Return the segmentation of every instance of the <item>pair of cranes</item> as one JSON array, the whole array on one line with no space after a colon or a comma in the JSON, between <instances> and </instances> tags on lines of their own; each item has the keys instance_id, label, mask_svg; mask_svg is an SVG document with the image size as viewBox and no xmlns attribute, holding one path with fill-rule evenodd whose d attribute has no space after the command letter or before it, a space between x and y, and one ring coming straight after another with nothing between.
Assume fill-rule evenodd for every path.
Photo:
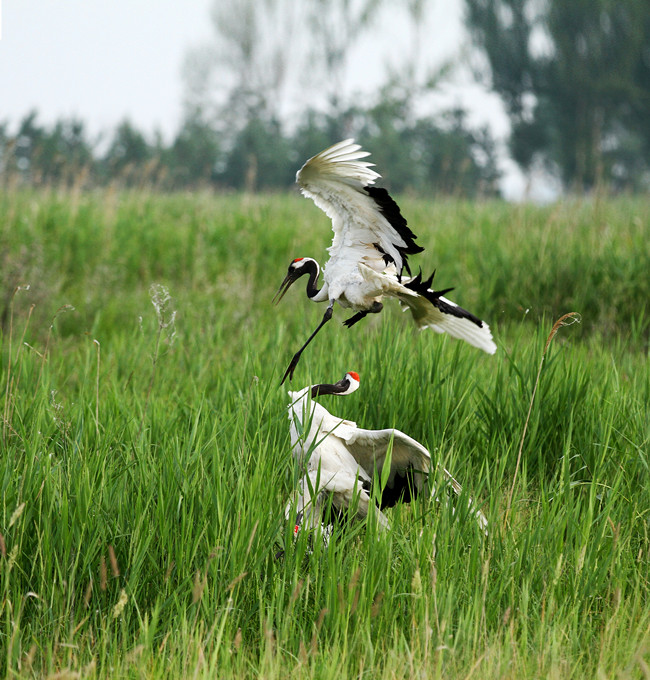
<instances>
[{"instance_id":1,"label":"pair of cranes","mask_svg":"<svg viewBox=\"0 0 650 680\"><path fill-rule=\"evenodd\" d=\"M334 234L328 261L322 271L322 287L317 286L322 269L314 258L306 257L294 258L274 299L278 304L294 282L307 275L306 294L311 301L329 303L321 322L292 358L280 384L291 379L305 349L332 316L335 303L354 312L344 323L349 329L368 315L381 312L384 297L394 297L410 312L419 329L429 328L462 340L490 354L496 351L489 325L444 296L452 289L436 290L432 288L433 274L426 280L421 273L412 276L407 257L422 251L398 206L385 189L373 186L379 176L364 159L370 154L349 139L332 146L308 160L298 172L296 179L301 191L330 217ZM298 392L289 392L292 449L296 458L307 470L286 510L296 510L296 532L301 527L320 528L326 506L336 513L343 513L355 498L357 516L366 516L373 497L378 499L377 517L381 527L388 527L388 521L381 511L400 500L408 501L422 491L432 471L430 454L423 445L396 429L364 430L352 422L336 418L312 399L323 394L347 395L359 388L359 375L351 370L339 383L312 385ZM488 524L480 511L474 509L473 513L483 531ZM460 485L444 470L453 492L460 494ZM377 478L385 481L383 488L373 494L372 485Z\"/></svg>"}]
</instances>

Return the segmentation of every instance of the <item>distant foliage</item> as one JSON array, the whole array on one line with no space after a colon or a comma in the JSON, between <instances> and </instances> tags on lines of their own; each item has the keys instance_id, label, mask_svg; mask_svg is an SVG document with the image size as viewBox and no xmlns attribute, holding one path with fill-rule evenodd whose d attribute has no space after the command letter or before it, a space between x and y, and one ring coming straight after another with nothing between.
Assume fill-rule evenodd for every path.
<instances>
[{"instance_id":1,"label":"distant foliage","mask_svg":"<svg viewBox=\"0 0 650 680\"><path fill-rule=\"evenodd\" d=\"M286 189L293 184L296 172L307 158L342 138L354 136L372 152L373 160L386 175L386 183L394 190L428 195L493 196L498 194L495 142L487 129L473 130L468 127L464 110L457 109L436 117L413 118L406 114L406 102L386 98L366 109L349 107L336 114L325 114L309 109L301 116L293 131L287 132L279 119L268 116L264 110L255 111L234 134L219 133L213 125L197 117L186 119L169 145L159 137L150 139L127 120L119 124L110 136L106 150L101 154L97 140L89 139L84 124L76 120L61 120L50 126L38 124L36 112L28 113L12 135L8 122L0 125L0 181L5 185L18 183L35 186L73 186L88 187L112 184L173 190L206 187L222 190L241 190L250 192Z\"/></svg>"},{"instance_id":2,"label":"distant foliage","mask_svg":"<svg viewBox=\"0 0 650 680\"><path fill-rule=\"evenodd\" d=\"M75 181L93 162L93 144L88 138L84 122L73 118L59 120L50 128L38 124L36 111L32 111L21 120L14 134L10 134L8 122L0 125L0 170L3 176L18 176L34 185L47 184L67 185Z\"/></svg>"},{"instance_id":3,"label":"distant foliage","mask_svg":"<svg viewBox=\"0 0 650 680\"><path fill-rule=\"evenodd\" d=\"M650 3L636 0L551 0L466 0L466 21L476 46L486 62L482 75L486 83L501 96L511 121L510 154L525 171L540 160L554 169L568 189L580 192L605 184L619 190L641 190L650 187L650 47Z\"/></svg>"}]
</instances>

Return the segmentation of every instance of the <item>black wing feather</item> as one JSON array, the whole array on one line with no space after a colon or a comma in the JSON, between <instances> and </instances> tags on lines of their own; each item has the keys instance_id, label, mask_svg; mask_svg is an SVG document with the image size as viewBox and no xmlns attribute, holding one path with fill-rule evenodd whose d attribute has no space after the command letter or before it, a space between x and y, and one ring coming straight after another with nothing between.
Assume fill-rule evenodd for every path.
<instances>
[{"instance_id":1,"label":"black wing feather","mask_svg":"<svg viewBox=\"0 0 650 680\"><path fill-rule=\"evenodd\" d=\"M372 186L370 185L363 188L366 192L375 202L380 212L405 242L406 246L395 246L402 256L403 264L403 268L410 274L410 270L407 260L407 255L420 253L425 249L415 243L416 236L408 226L406 220L402 215L399 207L389 194L385 188ZM401 275L401 271L397 273Z\"/></svg>"},{"instance_id":2,"label":"black wing feather","mask_svg":"<svg viewBox=\"0 0 650 680\"><path fill-rule=\"evenodd\" d=\"M443 313L469 320L480 328L484 327L481 319L459 306L450 304L440 297L454 289L453 287L437 291L430 289L436 271L426 280L422 280L422 274L421 269L416 276L404 285L411 290L426 298L432 304Z\"/></svg>"}]
</instances>

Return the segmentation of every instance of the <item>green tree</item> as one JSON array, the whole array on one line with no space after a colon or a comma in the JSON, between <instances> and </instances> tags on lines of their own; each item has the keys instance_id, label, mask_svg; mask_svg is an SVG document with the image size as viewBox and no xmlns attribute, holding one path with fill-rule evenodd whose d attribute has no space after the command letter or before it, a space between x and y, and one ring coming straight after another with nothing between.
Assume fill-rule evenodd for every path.
<instances>
[{"instance_id":1,"label":"green tree","mask_svg":"<svg viewBox=\"0 0 650 680\"><path fill-rule=\"evenodd\" d=\"M288 141L282 134L279 121L251 116L237 136L228 155L224 169L219 178L224 184L251 192L262 189L285 188L292 183L295 173L295 168L290 160L290 153Z\"/></svg>"},{"instance_id":2,"label":"green tree","mask_svg":"<svg viewBox=\"0 0 650 680\"><path fill-rule=\"evenodd\" d=\"M216 167L220 157L220 145L218 136L213 127L203 122L198 118L185 120L171 146L164 154L165 164L169 170L173 186L185 187L211 183L215 181Z\"/></svg>"},{"instance_id":3,"label":"green tree","mask_svg":"<svg viewBox=\"0 0 650 680\"><path fill-rule=\"evenodd\" d=\"M496 145L488 129L473 130L468 126L466 112L459 108L440 113L436 116L415 116L412 111L408 91L383 90L376 104L364 112L364 123L359 136L373 153L373 161L380 167L390 169L390 178L385 182L394 192L413 191L427 195L436 194L469 196L467 197L497 195L500 174L497 168Z\"/></svg>"},{"instance_id":4,"label":"green tree","mask_svg":"<svg viewBox=\"0 0 650 680\"><path fill-rule=\"evenodd\" d=\"M144 179L145 167L153 158L155 154L154 149L147 141L143 134L133 126L130 121L124 120L115 130L107 151L103 159L103 163L106 175L110 178L118 178L128 182Z\"/></svg>"},{"instance_id":5,"label":"green tree","mask_svg":"<svg viewBox=\"0 0 650 680\"><path fill-rule=\"evenodd\" d=\"M44 132L39 145L35 150L34 164L41 176L42 181L59 185L62 184L71 185L90 171L94 162L92 146L86 137L85 125L82 121L73 118L60 120L56 122L51 130Z\"/></svg>"},{"instance_id":6,"label":"green tree","mask_svg":"<svg viewBox=\"0 0 650 680\"><path fill-rule=\"evenodd\" d=\"M37 123L38 113L32 109L20 122L12 144L12 165L24 178L36 183L40 181L40 174L34 162L46 137L46 132L44 128Z\"/></svg>"},{"instance_id":7,"label":"green tree","mask_svg":"<svg viewBox=\"0 0 650 680\"><path fill-rule=\"evenodd\" d=\"M290 0L216 0L210 14L214 37L210 43L193 49L187 56L184 69L186 119L214 128L218 136L225 161L219 171L219 181L227 185L252 189L278 185L294 174L287 171L287 157L291 155L287 148L284 128L287 124L289 104L307 97L325 99L322 103L337 114L343 111L342 79L351 48L369 24L381 0L306 0L300 3ZM263 176L266 168L274 172L271 177ZM337 141L329 136L327 143Z\"/></svg>"},{"instance_id":8,"label":"green tree","mask_svg":"<svg viewBox=\"0 0 650 680\"><path fill-rule=\"evenodd\" d=\"M8 129L9 131L9 124L6 120L0 123L0 177L7 175L9 164L9 157L11 150L10 139Z\"/></svg>"},{"instance_id":9,"label":"green tree","mask_svg":"<svg viewBox=\"0 0 650 680\"><path fill-rule=\"evenodd\" d=\"M558 166L565 187L586 191L603 180L619 185L622 177L631 177L630 167L648 166L641 156L630 152L637 146L639 154L649 138L650 54L649 50L650 4L645 0L503 0L466 0L468 26L489 67L483 74L503 100L511 122L510 152L524 170L528 170L538 156Z\"/></svg>"},{"instance_id":10,"label":"green tree","mask_svg":"<svg viewBox=\"0 0 650 680\"><path fill-rule=\"evenodd\" d=\"M79 176L92 168L93 162L93 144L88 140L84 123L77 119L61 119L50 128L37 122L38 115L36 111L31 111L20 121L15 135L9 136L7 124L0 135L5 141L0 140L2 159L2 169L5 174L16 174L32 184L71 184L78 180Z\"/></svg>"}]
</instances>

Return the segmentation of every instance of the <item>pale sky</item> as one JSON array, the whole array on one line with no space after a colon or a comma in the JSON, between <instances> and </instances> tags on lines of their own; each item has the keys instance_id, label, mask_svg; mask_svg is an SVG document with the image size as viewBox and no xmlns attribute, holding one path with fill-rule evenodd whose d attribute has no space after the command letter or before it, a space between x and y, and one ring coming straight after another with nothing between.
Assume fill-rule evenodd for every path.
<instances>
[{"instance_id":1,"label":"pale sky","mask_svg":"<svg viewBox=\"0 0 650 680\"><path fill-rule=\"evenodd\" d=\"M171 135L180 123L182 92L181 69L183 56L189 47L210 37L208 10L212 0L14 0L0 0L2 4L2 38L0 42L0 119L15 123L32 108L38 109L41 120L48 123L62 116L79 116L95 131L111 128L126 117L149 133L156 127Z\"/></svg>"},{"instance_id":2,"label":"pale sky","mask_svg":"<svg viewBox=\"0 0 650 680\"><path fill-rule=\"evenodd\" d=\"M29 0L0 0L2 9L0 49L0 121L9 121L12 127L31 109L37 109L41 123L51 123L61 117L77 116L84 121L93 135L109 132L126 117L148 136L158 129L169 142L181 123L183 88L181 70L184 57L189 49L210 41L213 34L208 12L214 0ZM365 90L382 82L386 61L408 47L409 33L405 22L384 21L363 39L352 53L346 86L350 91ZM496 136L503 140L508 130L508 123L498 99L470 82L468 74L457 82L442 86L432 105L443 107L460 104L469 109L471 124L489 124ZM461 0L434 0L431 5L422 53L424 63L436 64L456 53L463 39L461 19ZM511 164L504 162L506 192L513 198L522 190L522 180Z\"/></svg>"}]
</instances>

